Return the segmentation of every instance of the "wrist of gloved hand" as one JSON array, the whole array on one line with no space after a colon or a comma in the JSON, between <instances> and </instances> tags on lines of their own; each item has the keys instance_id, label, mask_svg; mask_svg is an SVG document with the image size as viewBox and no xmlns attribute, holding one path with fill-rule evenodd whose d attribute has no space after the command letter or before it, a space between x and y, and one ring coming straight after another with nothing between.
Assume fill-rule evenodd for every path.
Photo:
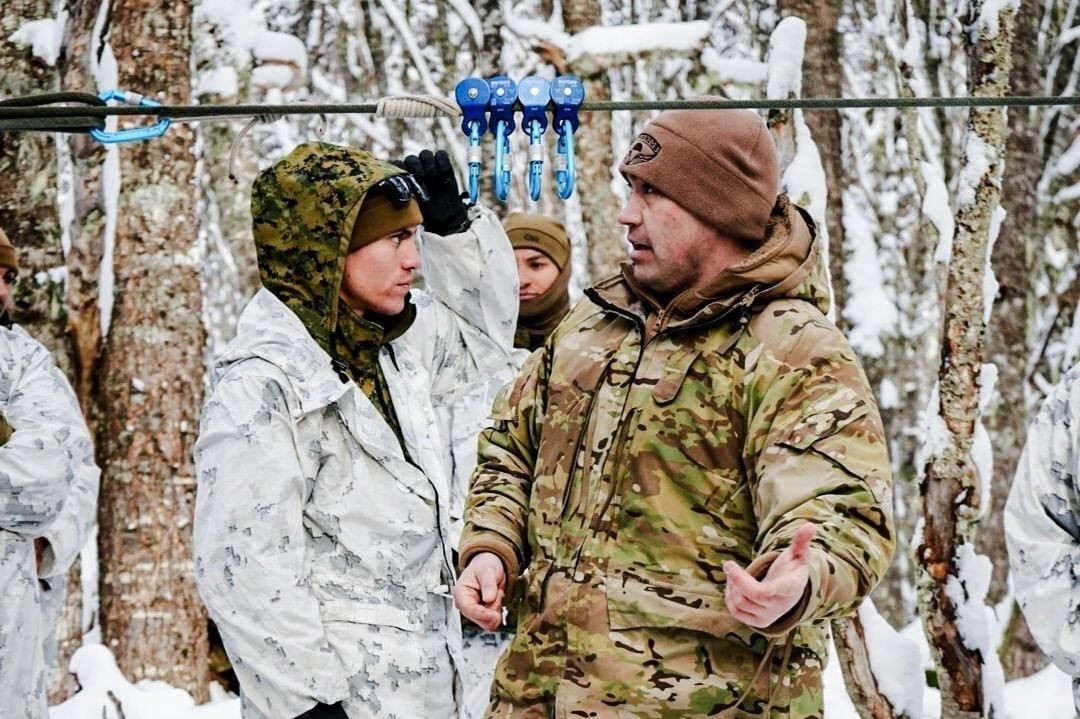
<instances>
[{"instance_id":1,"label":"wrist of gloved hand","mask_svg":"<svg viewBox=\"0 0 1080 719\"><path fill-rule=\"evenodd\" d=\"M311 709L296 717L296 719L349 719L340 703L329 705L320 703Z\"/></svg>"},{"instance_id":2,"label":"wrist of gloved hand","mask_svg":"<svg viewBox=\"0 0 1080 719\"><path fill-rule=\"evenodd\" d=\"M447 235L465 231L472 224L468 212L468 207L459 188L456 176L448 154L442 150L434 153L430 150L424 150L418 155L410 155L403 160L392 163L412 174L424 186L429 197L425 200L417 198L423 218L423 223L426 230L441 235Z\"/></svg>"}]
</instances>

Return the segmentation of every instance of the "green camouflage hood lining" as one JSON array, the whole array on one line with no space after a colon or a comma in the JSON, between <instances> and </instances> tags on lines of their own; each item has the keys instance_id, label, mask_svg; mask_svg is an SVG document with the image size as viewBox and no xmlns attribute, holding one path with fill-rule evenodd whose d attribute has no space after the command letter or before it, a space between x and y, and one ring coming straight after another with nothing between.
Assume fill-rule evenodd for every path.
<instances>
[{"instance_id":1,"label":"green camouflage hood lining","mask_svg":"<svg viewBox=\"0 0 1080 719\"><path fill-rule=\"evenodd\" d=\"M288 156L261 172L253 183L251 205L254 239L261 283L293 311L320 345L329 352L330 336L338 324L340 288L351 235L360 207L369 189L384 178L405 172L365 151L325 143L312 142L299 145Z\"/></svg>"}]
</instances>

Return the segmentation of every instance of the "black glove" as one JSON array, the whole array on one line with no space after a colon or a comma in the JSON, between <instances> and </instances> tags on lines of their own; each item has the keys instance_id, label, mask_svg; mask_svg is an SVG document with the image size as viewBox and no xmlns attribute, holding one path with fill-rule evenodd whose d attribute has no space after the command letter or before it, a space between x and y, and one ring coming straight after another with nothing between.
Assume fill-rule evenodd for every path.
<instances>
[{"instance_id":1,"label":"black glove","mask_svg":"<svg viewBox=\"0 0 1080 719\"><path fill-rule=\"evenodd\" d=\"M430 196L425 202L417 197L423 217L423 223L426 230L441 235L448 235L466 230L472 222L468 216L467 207L459 190L457 179L448 154L443 150L434 153L425 149L418 155L409 155L402 161L394 161L394 165L414 175L424 186Z\"/></svg>"},{"instance_id":2,"label":"black glove","mask_svg":"<svg viewBox=\"0 0 1080 719\"><path fill-rule=\"evenodd\" d=\"M349 718L339 702L332 705L328 705L320 703L311 709L296 717L296 719L347 719Z\"/></svg>"}]
</instances>

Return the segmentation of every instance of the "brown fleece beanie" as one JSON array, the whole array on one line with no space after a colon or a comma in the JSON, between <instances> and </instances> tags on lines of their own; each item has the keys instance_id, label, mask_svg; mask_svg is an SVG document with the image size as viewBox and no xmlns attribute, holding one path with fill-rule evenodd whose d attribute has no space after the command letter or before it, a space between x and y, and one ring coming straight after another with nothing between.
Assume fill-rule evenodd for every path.
<instances>
[{"instance_id":1,"label":"brown fleece beanie","mask_svg":"<svg viewBox=\"0 0 1080 719\"><path fill-rule=\"evenodd\" d=\"M353 227L349 248L349 253L404 228L422 223L422 215L416 200L411 198L407 204L398 205L385 195L378 194L366 196Z\"/></svg>"},{"instance_id":2,"label":"brown fleece beanie","mask_svg":"<svg viewBox=\"0 0 1080 719\"><path fill-rule=\"evenodd\" d=\"M561 271L566 267L570 254L569 238L563 225L542 215L518 212L510 214L504 223L504 228L514 249L535 249L548 256Z\"/></svg>"},{"instance_id":3,"label":"brown fleece beanie","mask_svg":"<svg viewBox=\"0 0 1080 719\"><path fill-rule=\"evenodd\" d=\"M15 249L4 232L0 229L0 267L18 270L18 261Z\"/></svg>"},{"instance_id":4,"label":"brown fleece beanie","mask_svg":"<svg viewBox=\"0 0 1080 719\"><path fill-rule=\"evenodd\" d=\"M651 185L692 214L737 240L753 245L763 242L770 214L779 191L779 167L773 140L762 119L754 111L731 109L667 110L648 122L632 144L619 169L624 175L635 177Z\"/></svg>"}]
</instances>

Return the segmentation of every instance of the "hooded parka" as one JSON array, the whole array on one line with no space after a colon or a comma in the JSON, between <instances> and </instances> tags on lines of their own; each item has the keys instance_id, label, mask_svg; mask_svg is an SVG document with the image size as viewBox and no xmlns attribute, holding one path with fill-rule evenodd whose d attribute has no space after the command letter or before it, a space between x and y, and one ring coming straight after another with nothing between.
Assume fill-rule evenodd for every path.
<instances>
[{"instance_id":1,"label":"hooded parka","mask_svg":"<svg viewBox=\"0 0 1080 719\"><path fill-rule=\"evenodd\" d=\"M4 716L14 719L44 719L47 715L48 677L45 654L63 598L65 573L80 550L92 521L100 474L94 462L91 442L75 394L45 348L17 325L10 329L0 326L0 587L4 587L0 610L0 700ZM46 540L40 570L35 557L34 539Z\"/></svg>"},{"instance_id":2,"label":"hooded parka","mask_svg":"<svg viewBox=\"0 0 1080 719\"><path fill-rule=\"evenodd\" d=\"M1036 642L1058 668L1074 677L1074 699L1080 716L1080 570L1080 491L1076 482L1080 469L1080 368L1079 364L1070 369L1046 399L1029 428L1027 439L1005 507L1004 524L1014 591Z\"/></svg>"},{"instance_id":3,"label":"hooded parka","mask_svg":"<svg viewBox=\"0 0 1080 719\"><path fill-rule=\"evenodd\" d=\"M427 290L411 292L416 319L404 334L379 348L378 361L405 446L366 395L333 366L325 345L335 328L344 260L356 215L369 188L398 169L359 151L314 143L301 146L259 177L253 189L253 218L263 286L241 315L237 336L216 363L195 452L199 486L195 522L196 582L240 680L244 717L295 717L319 703L341 703L351 719L455 716L455 664L460 661L460 621L450 602L455 515L453 484L455 442L482 411L472 405L489 402L510 370L509 358L517 307L513 254L498 221L486 211L474 210L470 230L446 238L425 234L420 238Z\"/></svg>"},{"instance_id":4,"label":"hooded parka","mask_svg":"<svg viewBox=\"0 0 1080 719\"><path fill-rule=\"evenodd\" d=\"M845 338L823 315L826 305L816 242L801 212L782 196L771 218L766 242L751 257L721 274L702 292L689 291L661 308L628 270L595 286L528 363L481 436L479 464L468 501L461 550L462 566L480 551L494 552L506 565L518 599L516 637L497 667L490 717L821 717L827 619L853 610L883 574L893 551L890 472L882 426L868 384ZM808 521L819 526L811 547L810 581L801 604L767 630L753 629L732 618L725 607L723 562L733 559L760 577L799 527Z\"/></svg>"}]
</instances>

